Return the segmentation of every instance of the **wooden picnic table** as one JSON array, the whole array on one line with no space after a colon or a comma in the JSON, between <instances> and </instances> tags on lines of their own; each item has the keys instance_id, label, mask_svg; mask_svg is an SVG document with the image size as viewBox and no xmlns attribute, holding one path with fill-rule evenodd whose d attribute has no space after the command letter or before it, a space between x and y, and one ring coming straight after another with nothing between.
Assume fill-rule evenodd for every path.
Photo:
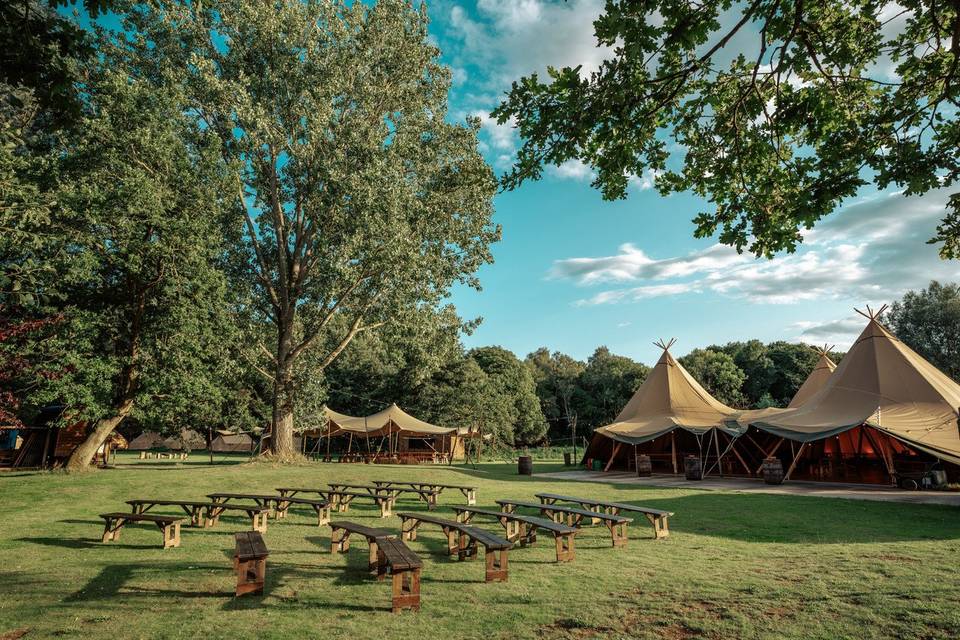
<instances>
[{"instance_id":1,"label":"wooden picnic table","mask_svg":"<svg viewBox=\"0 0 960 640\"><path fill-rule=\"evenodd\" d=\"M468 505L476 505L476 497L477 487L469 485L446 484L442 483L424 482L390 481L386 480L371 480L376 486L409 486L436 491L438 495L445 489L454 489L458 490L466 497Z\"/></svg>"},{"instance_id":2,"label":"wooden picnic table","mask_svg":"<svg viewBox=\"0 0 960 640\"><path fill-rule=\"evenodd\" d=\"M554 504L558 502L567 502L578 504L585 509L593 507L602 510L607 513L617 515L623 512L630 512L643 514L647 519L654 529L655 539L665 538L669 536L668 519L675 513L667 511L645 507L628 503L604 501L586 498L548 493L539 493L535 496L544 504Z\"/></svg>"},{"instance_id":3,"label":"wooden picnic table","mask_svg":"<svg viewBox=\"0 0 960 640\"><path fill-rule=\"evenodd\" d=\"M245 512L251 519L252 529L259 531L264 529L266 525L266 514L270 511L269 507L248 505L228 504L224 502L208 501L173 500L145 499L127 500L134 514L144 513L156 506L178 506L191 517L192 526L207 527L212 527L218 522L221 514L226 510L233 510Z\"/></svg>"},{"instance_id":4,"label":"wooden picnic table","mask_svg":"<svg viewBox=\"0 0 960 640\"><path fill-rule=\"evenodd\" d=\"M369 493L379 495L389 495L395 503L401 493L413 493L418 495L422 501L426 502L429 510L434 510L437 506L437 499L440 492L432 489L421 487L414 487L382 486L379 484L360 484L338 483L328 483L328 486L335 491L346 491L355 489L367 491Z\"/></svg>"},{"instance_id":5,"label":"wooden picnic table","mask_svg":"<svg viewBox=\"0 0 960 640\"><path fill-rule=\"evenodd\" d=\"M150 514L144 514L113 512L99 515L106 521L102 538L102 542L115 541L119 539L121 531L126 524L133 522L147 522L156 525L162 533L163 539L163 548L179 547L180 543L180 523L185 518L178 516L170 516Z\"/></svg>"},{"instance_id":6,"label":"wooden picnic table","mask_svg":"<svg viewBox=\"0 0 960 640\"><path fill-rule=\"evenodd\" d=\"M447 537L448 555L457 555L458 560L472 559L477 556L477 544L483 545L485 549L485 582L508 581L508 552L512 547L512 543L508 540L479 528L470 526L466 523L441 518L428 514L408 512L402 512L397 514L402 520L402 539L407 540L416 540L418 528L425 523L433 524L439 526Z\"/></svg>"},{"instance_id":7,"label":"wooden picnic table","mask_svg":"<svg viewBox=\"0 0 960 640\"><path fill-rule=\"evenodd\" d=\"M368 567L371 573L376 574L378 570L378 551L379 539L397 537L393 532L348 521L333 521L327 524L331 527L331 553L346 553L350 547L350 534L357 534L367 539L369 552Z\"/></svg>"},{"instance_id":8,"label":"wooden picnic table","mask_svg":"<svg viewBox=\"0 0 960 640\"><path fill-rule=\"evenodd\" d=\"M380 507L381 517L391 517L395 500L394 496L383 493L376 493L353 491L316 488L285 487L275 489L283 497L293 497L300 493L315 493L322 496L339 512L347 512L352 501L358 498L370 498Z\"/></svg>"},{"instance_id":9,"label":"wooden picnic table","mask_svg":"<svg viewBox=\"0 0 960 640\"><path fill-rule=\"evenodd\" d=\"M490 510L467 506L454 506L458 521L469 524L474 515L488 516L497 519L506 530L508 540L518 540L522 548L537 541L537 529L551 533L555 539L557 563L571 561L575 558L575 546L574 539L577 529L548 519L526 516L511 512Z\"/></svg>"},{"instance_id":10,"label":"wooden picnic table","mask_svg":"<svg viewBox=\"0 0 960 640\"><path fill-rule=\"evenodd\" d=\"M559 523L564 523L568 526L579 528L585 518L589 518L591 522L602 521L610 531L613 547L625 546L627 539L627 526L633 520L622 515L588 510L581 508L554 504L504 499L495 501L503 511L513 512L518 508L524 508L537 509L541 514Z\"/></svg>"}]
</instances>

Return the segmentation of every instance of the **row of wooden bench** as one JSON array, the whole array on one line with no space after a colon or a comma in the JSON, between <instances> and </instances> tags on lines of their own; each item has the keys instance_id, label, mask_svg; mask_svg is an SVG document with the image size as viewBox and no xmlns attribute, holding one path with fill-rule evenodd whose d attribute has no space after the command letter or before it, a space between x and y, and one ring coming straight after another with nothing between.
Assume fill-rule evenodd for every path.
<instances>
[{"instance_id":1,"label":"row of wooden bench","mask_svg":"<svg viewBox=\"0 0 960 640\"><path fill-rule=\"evenodd\" d=\"M422 482L405 482L374 479L370 485L342 483L329 483L329 489L288 487L275 489L280 495L240 493L208 493L209 501L177 500L132 500L127 502L132 508L132 513L111 512L99 515L106 521L102 541L117 540L124 525L133 522L145 522L154 524L162 531L164 548L180 546L180 526L184 518L146 513L156 506L178 506L189 516L192 525L198 527L214 526L223 512L230 510L245 512L251 519L251 527L253 531L266 532L269 514L283 519L291 505L309 505L316 511L319 527L329 522L331 508L346 513L354 499L370 499L376 503L383 518L391 516L397 499L403 493L417 494L433 511L437 506L437 498L444 489L457 489L466 497L468 505L476 504L476 486ZM300 493L318 493L322 499L295 497ZM228 504L232 500L251 500L256 506L232 503Z\"/></svg>"},{"instance_id":2,"label":"row of wooden bench","mask_svg":"<svg viewBox=\"0 0 960 640\"><path fill-rule=\"evenodd\" d=\"M382 580L387 573L393 576L393 612L408 608L420 610L420 574L422 563L419 557L402 542L417 539L418 529L425 524L437 525L443 532L447 541L447 554L467 561L479 556L478 545L485 548L485 582L508 581L508 553L515 543L526 546L536 541L538 530L553 534L558 562L570 562L575 558L575 536L585 519L604 523L610 531L614 547L624 546L627 539L626 528L631 519L619 514L623 511L642 513L653 525L656 540L669 535L668 522L671 512L624 503L608 502L555 494L537 494L541 503L512 500L497 500L501 512L468 506L454 506L458 520L448 520L431 514L403 512L397 514L401 519L401 541L390 531L347 521L331 521L331 553L342 553L349 550L351 533L362 536L368 543L368 570ZM499 521L505 530L505 538L469 524L475 516L489 516ZM515 511L520 508L536 508L545 518L522 515ZM566 502L580 505L575 507L556 504Z\"/></svg>"}]
</instances>

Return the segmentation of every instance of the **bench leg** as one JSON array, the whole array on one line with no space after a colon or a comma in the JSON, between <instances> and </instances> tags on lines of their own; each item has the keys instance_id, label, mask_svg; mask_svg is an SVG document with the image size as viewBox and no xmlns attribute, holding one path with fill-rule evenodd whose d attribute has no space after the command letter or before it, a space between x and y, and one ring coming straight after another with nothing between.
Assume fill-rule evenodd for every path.
<instances>
[{"instance_id":1,"label":"bench leg","mask_svg":"<svg viewBox=\"0 0 960 640\"><path fill-rule=\"evenodd\" d=\"M460 532L458 536L458 560L473 560L477 555L477 542L471 538L467 534Z\"/></svg>"},{"instance_id":2,"label":"bench leg","mask_svg":"<svg viewBox=\"0 0 960 640\"><path fill-rule=\"evenodd\" d=\"M379 576L380 557L379 546L376 539L369 539L368 571L372 574Z\"/></svg>"},{"instance_id":3,"label":"bench leg","mask_svg":"<svg viewBox=\"0 0 960 640\"><path fill-rule=\"evenodd\" d=\"M405 541L412 541L417 539L417 529L420 525L420 521L412 519L405 519L402 523L401 539Z\"/></svg>"},{"instance_id":4,"label":"bench leg","mask_svg":"<svg viewBox=\"0 0 960 640\"><path fill-rule=\"evenodd\" d=\"M519 540L522 548L533 544L537 541L537 528L530 526L526 523L522 522L518 522L519 528Z\"/></svg>"},{"instance_id":5,"label":"bench leg","mask_svg":"<svg viewBox=\"0 0 960 640\"><path fill-rule=\"evenodd\" d=\"M463 492L467 499L467 505L470 506L476 505L476 490L467 490Z\"/></svg>"},{"instance_id":6,"label":"bench leg","mask_svg":"<svg viewBox=\"0 0 960 640\"><path fill-rule=\"evenodd\" d=\"M267 531L268 516L270 512L263 512L257 513L251 513L252 526L252 530L264 533Z\"/></svg>"},{"instance_id":7,"label":"bench leg","mask_svg":"<svg viewBox=\"0 0 960 640\"><path fill-rule=\"evenodd\" d=\"M266 559L264 558L249 560L241 562L235 556L235 566L237 575L236 596L240 596L249 593L263 593L265 578L265 571Z\"/></svg>"},{"instance_id":8,"label":"bench leg","mask_svg":"<svg viewBox=\"0 0 960 640\"><path fill-rule=\"evenodd\" d=\"M205 526L208 528L215 526L219 522L219 518L223 510L219 508L208 508L206 514L206 519Z\"/></svg>"},{"instance_id":9,"label":"bench leg","mask_svg":"<svg viewBox=\"0 0 960 640\"><path fill-rule=\"evenodd\" d=\"M428 510L433 511L431 510L436 510L437 506L437 494L428 494L427 499Z\"/></svg>"},{"instance_id":10,"label":"bench leg","mask_svg":"<svg viewBox=\"0 0 960 640\"><path fill-rule=\"evenodd\" d=\"M317 508L316 512L318 517L318 526L324 526L330 522L330 509L329 505L324 507Z\"/></svg>"},{"instance_id":11,"label":"bench leg","mask_svg":"<svg viewBox=\"0 0 960 640\"><path fill-rule=\"evenodd\" d=\"M348 552L350 546L349 541L350 532L344 529L333 529L331 535L331 554Z\"/></svg>"},{"instance_id":12,"label":"bench leg","mask_svg":"<svg viewBox=\"0 0 960 640\"><path fill-rule=\"evenodd\" d=\"M618 547L625 546L627 542L627 523L616 523L611 521L607 523L608 528L611 534L612 544L613 547Z\"/></svg>"},{"instance_id":13,"label":"bench leg","mask_svg":"<svg viewBox=\"0 0 960 640\"><path fill-rule=\"evenodd\" d=\"M171 548L180 546L180 522L175 522L170 524L157 523L162 532L163 538L163 549Z\"/></svg>"},{"instance_id":14,"label":"bench leg","mask_svg":"<svg viewBox=\"0 0 960 640\"><path fill-rule=\"evenodd\" d=\"M645 514L648 520L653 527L654 531L654 539L660 539L669 537L668 520L667 516L658 516L651 514Z\"/></svg>"},{"instance_id":15,"label":"bench leg","mask_svg":"<svg viewBox=\"0 0 960 640\"><path fill-rule=\"evenodd\" d=\"M555 537L557 562L568 562L574 560L575 555L574 544L574 535L570 534L563 535L558 535Z\"/></svg>"},{"instance_id":16,"label":"bench leg","mask_svg":"<svg viewBox=\"0 0 960 640\"><path fill-rule=\"evenodd\" d=\"M119 540L120 533L125 523L123 520L106 519L105 523L105 527L101 542L107 543L106 542Z\"/></svg>"},{"instance_id":17,"label":"bench leg","mask_svg":"<svg viewBox=\"0 0 960 640\"><path fill-rule=\"evenodd\" d=\"M277 501L272 508L274 519L283 519L286 517L290 504L282 501Z\"/></svg>"},{"instance_id":18,"label":"bench leg","mask_svg":"<svg viewBox=\"0 0 960 640\"><path fill-rule=\"evenodd\" d=\"M459 549L458 532L452 529L444 528L444 533L447 537L448 551L448 555L459 555Z\"/></svg>"},{"instance_id":19,"label":"bench leg","mask_svg":"<svg viewBox=\"0 0 960 640\"><path fill-rule=\"evenodd\" d=\"M506 582L508 578L508 549L492 550L486 548L486 561L485 582Z\"/></svg>"},{"instance_id":20,"label":"bench leg","mask_svg":"<svg viewBox=\"0 0 960 640\"><path fill-rule=\"evenodd\" d=\"M398 613L403 609L408 608L416 611L420 611L420 569L417 568L393 573L393 586L392 613Z\"/></svg>"},{"instance_id":21,"label":"bench leg","mask_svg":"<svg viewBox=\"0 0 960 640\"><path fill-rule=\"evenodd\" d=\"M391 498L387 497L377 498L378 505L380 506L381 512L381 518L384 518L392 516L392 510L393 502Z\"/></svg>"}]
</instances>

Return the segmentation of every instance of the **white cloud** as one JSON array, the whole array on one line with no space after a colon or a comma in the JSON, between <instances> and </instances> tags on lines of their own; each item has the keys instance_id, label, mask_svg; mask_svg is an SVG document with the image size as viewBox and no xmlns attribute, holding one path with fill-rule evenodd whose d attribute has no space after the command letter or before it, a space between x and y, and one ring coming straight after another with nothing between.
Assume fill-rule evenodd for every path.
<instances>
[{"instance_id":1,"label":"white cloud","mask_svg":"<svg viewBox=\"0 0 960 640\"><path fill-rule=\"evenodd\" d=\"M570 159L558 166L550 166L549 170L551 174L560 178L571 179L578 181L588 181L593 179L595 175L590 167L581 161L576 159Z\"/></svg>"},{"instance_id":2,"label":"white cloud","mask_svg":"<svg viewBox=\"0 0 960 640\"><path fill-rule=\"evenodd\" d=\"M576 301L574 306L588 306L624 302L633 302L653 298L678 295L686 293L699 292L699 283L683 283L642 286L625 289L606 291L601 292L589 298Z\"/></svg>"},{"instance_id":3,"label":"white cloud","mask_svg":"<svg viewBox=\"0 0 960 640\"><path fill-rule=\"evenodd\" d=\"M821 345L826 344L843 349L848 349L858 335L863 331L866 321L862 316L853 315L845 318L823 322L811 321L802 321L794 323L791 328L799 332L794 339L811 344Z\"/></svg>"},{"instance_id":4,"label":"white cloud","mask_svg":"<svg viewBox=\"0 0 960 640\"><path fill-rule=\"evenodd\" d=\"M907 290L924 287L931 279L954 280L960 277L960 266L954 261L940 261L936 247L926 243L943 214L949 191L940 189L918 197L905 198L901 193L884 193L843 208L820 223L816 229L805 234L805 243L794 253L767 260L737 253L733 248L717 244L686 255L657 259L633 244L623 244L616 255L574 258L556 261L548 275L558 279L569 279L584 287L615 283L640 285L601 291L576 304L606 304L696 292L709 292L754 303L779 304L821 300L847 300L852 304L891 302ZM836 325L822 329L806 327L812 337L823 337L816 332L837 331Z\"/></svg>"}]
</instances>

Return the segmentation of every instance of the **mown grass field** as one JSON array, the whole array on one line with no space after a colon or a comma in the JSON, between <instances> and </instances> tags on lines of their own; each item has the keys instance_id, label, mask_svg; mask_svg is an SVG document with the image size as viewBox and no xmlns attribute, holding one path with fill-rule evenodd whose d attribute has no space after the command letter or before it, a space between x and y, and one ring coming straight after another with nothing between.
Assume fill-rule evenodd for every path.
<instances>
[{"instance_id":1,"label":"mown grass field","mask_svg":"<svg viewBox=\"0 0 960 640\"><path fill-rule=\"evenodd\" d=\"M579 483L516 476L513 465L484 464L476 470L465 468L311 464L289 467L231 462L210 466L201 455L185 463L138 461L126 454L116 469L77 476L58 474L0 474L0 636L29 628L25 638L418 638L750 638L960 638L960 511L949 507ZM555 565L552 538L511 553L509 583L484 584L482 562L458 562L445 556L442 533L428 526L411 546L424 558L421 613L389 614L389 586L366 575L366 545L361 541L346 555L330 555L328 527L318 528L312 511L292 511L286 520L271 521L265 538L270 548L266 595L233 598L232 533L247 528L247 517L225 516L215 529L184 528L181 548L161 550L159 530L145 526L128 526L117 543L102 544L99 513L126 509L125 500L135 498L201 498L212 490L267 492L284 485L322 485L328 481L364 481L373 478L473 482L479 486L479 504L492 507L497 497L531 498L539 491L581 494L675 510L669 540L654 541L646 522L631 527L628 547L614 550L605 527L589 527L578 537L575 563ZM347 517L399 531L399 518L380 519L373 504L356 502ZM449 505L464 503L459 492L443 493L439 513L454 517ZM399 510L422 510L423 503L401 500ZM537 471L560 466L538 462ZM481 524L499 532L497 523Z\"/></svg>"}]
</instances>

